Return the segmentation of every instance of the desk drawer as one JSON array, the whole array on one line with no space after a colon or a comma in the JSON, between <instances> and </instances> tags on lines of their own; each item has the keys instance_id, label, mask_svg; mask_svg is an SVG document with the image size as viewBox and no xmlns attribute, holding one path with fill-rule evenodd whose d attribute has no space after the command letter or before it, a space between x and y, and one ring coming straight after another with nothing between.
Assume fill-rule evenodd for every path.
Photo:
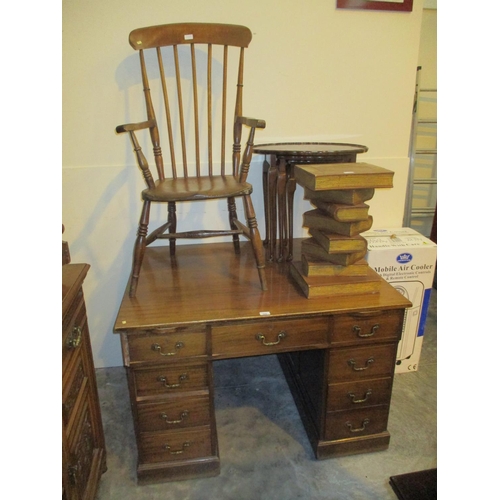
<instances>
[{"instance_id":1,"label":"desk drawer","mask_svg":"<svg viewBox=\"0 0 500 500\"><path fill-rule=\"evenodd\" d=\"M387 426L389 411L389 405L382 405L377 407L373 407L357 410L334 412L327 414L325 429L325 440L334 440L357 437L381 433L387 430Z\"/></svg>"},{"instance_id":2,"label":"desk drawer","mask_svg":"<svg viewBox=\"0 0 500 500\"><path fill-rule=\"evenodd\" d=\"M206 354L206 336L205 329L201 331L187 332L184 331L161 334L146 334L128 335L128 353L131 364L139 362L169 362L176 359L197 356Z\"/></svg>"},{"instance_id":3,"label":"desk drawer","mask_svg":"<svg viewBox=\"0 0 500 500\"><path fill-rule=\"evenodd\" d=\"M357 344L378 341L395 341L399 340L402 328L404 314L404 310L391 310L389 311L378 311L367 313L355 313L351 314L334 316L331 342L335 344L346 343L355 343Z\"/></svg>"},{"instance_id":4,"label":"desk drawer","mask_svg":"<svg viewBox=\"0 0 500 500\"><path fill-rule=\"evenodd\" d=\"M323 348L327 346L328 318L312 318L311 319L266 321L250 322L245 324L216 326L212 327L212 351L214 357L231 357L267 354L311 348Z\"/></svg>"},{"instance_id":5,"label":"desk drawer","mask_svg":"<svg viewBox=\"0 0 500 500\"><path fill-rule=\"evenodd\" d=\"M138 403L137 408L139 427L141 432L150 432L206 425L210 424L210 405L208 393L206 396L192 397L172 397L167 401L159 403Z\"/></svg>"},{"instance_id":6,"label":"desk drawer","mask_svg":"<svg viewBox=\"0 0 500 500\"><path fill-rule=\"evenodd\" d=\"M336 383L385 376L392 376L395 366L395 360L397 347L397 343L382 345L368 346L357 348L332 349L330 353L328 381Z\"/></svg>"},{"instance_id":7,"label":"desk drawer","mask_svg":"<svg viewBox=\"0 0 500 500\"><path fill-rule=\"evenodd\" d=\"M211 436L210 426L208 426L180 431L172 431L148 433L142 433L139 442L139 462L146 463L165 462L185 460L197 458L208 457L212 455Z\"/></svg>"},{"instance_id":8,"label":"desk drawer","mask_svg":"<svg viewBox=\"0 0 500 500\"><path fill-rule=\"evenodd\" d=\"M183 365L181 366L175 366L163 367L152 369L137 369L133 370L133 374L135 382L136 396L137 398L174 393L179 393L185 391L198 389L207 387L207 365Z\"/></svg>"},{"instance_id":9,"label":"desk drawer","mask_svg":"<svg viewBox=\"0 0 500 500\"><path fill-rule=\"evenodd\" d=\"M370 406L374 406L384 404L389 404L391 395L392 382L392 378L388 378L364 380L337 384L330 384L328 389L327 412L354 409Z\"/></svg>"}]
</instances>

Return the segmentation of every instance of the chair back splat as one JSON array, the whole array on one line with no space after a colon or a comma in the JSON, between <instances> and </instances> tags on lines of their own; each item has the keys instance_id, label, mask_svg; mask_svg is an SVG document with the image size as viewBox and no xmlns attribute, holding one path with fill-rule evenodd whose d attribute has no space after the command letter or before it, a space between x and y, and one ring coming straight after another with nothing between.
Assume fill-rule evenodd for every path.
<instances>
[{"instance_id":1,"label":"chair back splat","mask_svg":"<svg viewBox=\"0 0 500 500\"><path fill-rule=\"evenodd\" d=\"M204 23L179 23L136 29L130 33L129 44L138 51L146 108L146 121L117 126L117 133L128 132L147 187L142 194L144 204L135 245L131 284L129 294L135 296L145 246L160 238L169 239L171 256L175 255L175 243L178 238L202 238L211 236L232 235L235 251L239 252L239 234L248 237L253 245L262 290L267 288L264 270L264 255L251 198L252 186L246 182L253 151L255 129L265 127L265 121L243 116L243 93L244 53L252 38L251 30L244 26ZM203 229L177 233L176 202L227 198L229 217L229 229ZM168 203L167 222L148 234L150 205L154 202ZM136 136L136 131L149 129L156 169L156 180ZM246 220L246 225L237 220L235 197L242 197ZM245 149L241 154L243 126L250 127ZM164 159L160 139L167 137L168 151Z\"/></svg>"}]
</instances>

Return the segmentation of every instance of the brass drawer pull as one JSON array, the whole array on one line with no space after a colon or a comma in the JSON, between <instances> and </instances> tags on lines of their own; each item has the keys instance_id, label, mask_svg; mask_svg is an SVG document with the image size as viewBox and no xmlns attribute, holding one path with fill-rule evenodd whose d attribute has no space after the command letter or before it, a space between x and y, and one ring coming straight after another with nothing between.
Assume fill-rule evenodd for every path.
<instances>
[{"instance_id":1,"label":"brass drawer pull","mask_svg":"<svg viewBox=\"0 0 500 500\"><path fill-rule=\"evenodd\" d=\"M354 371L362 371L368 369L373 362L374 364L374 359L375 358L371 357L366 362L364 367L356 367L356 361L353 359L348 360L347 362L349 366L351 366Z\"/></svg>"},{"instance_id":2,"label":"brass drawer pull","mask_svg":"<svg viewBox=\"0 0 500 500\"><path fill-rule=\"evenodd\" d=\"M280 331L277 337L277 341L273 342L266 342L265 337L266 336L260 333L256 334L256 339L260 341L261 341L262 345L267 346L273 346L278 345L281 341L283 339L287 336L285 331Z\"/></svg>"},{"instance_id":3,"label":"brass drawer pull","mask_svg":"<svg viewBox=\"0 0 500 500\"><path fill-rule=\"evenodd\" d=\"M364 338L373 336L379 328L381 326L378 324L374 324L376 325L373 325L370 332L365 334L361 334L361 329L358 325L353 326L353 332L355 332L359 338Z\"/></svg>"},{"instance_id":4,"label":"brass drawer pull","mask_svg":"<svg viewBox=\"0 0 500 500\"><path fill-rule=\"evenodd\" d=\"M73 349L77 348L80 344L82 339L82 330L80 326L78 326L73 328L71 333L68 337L66 342L66 346Z\"/></svg>"},{"instance_id":5,"label":"brass drawer pull","mask_svg":"<svg viewBox=\"0 0 500 500\"><path fill-rule=\"evenodd\" d=\"M367 418L362 421L362 427L358 428L353 428L351 423L350 422L346 422L346 426L349 428L350 432L355 433L364 431L369 423L369 418L368 420Z\"/></svg>"},{"instance_id":6,"label":"brass drawer pull","mask_svg":"<svg viewBox=\"0 0 500 500\"><path fill-rule=\"evenodd\" d=\"M357 396L353 393L348 393L348 395L351 399L352 403L356 404L363 403L367 401L369 396L372 394L372 390L370 388L365 394L364 398L356 400L355 397Z\"/></svg>"},{"instance_id":7,"label":"brass drawer pull","mask_svg":"<svg viewBox=\"0 0 500 500\"><path fill-rule=\"evenodd\" d=\"M160 418L164 419L166 424L178 424L182 422L183 420L184 419L188 417L188 412L189 411L185 410L180 414L180 418L177 420L168 420L168 416L167 414L163 412L160 414Z\"/></svg>"},{"instance_id":8,"label":"brass drawer pull","mask_svg":"<svg viewBox=\"0 0 500 500\"><path fill-rule=\"evenodd\" d=\"M169 444L165 445L165 449L168 450L171 455L178 455L184 453L185 449L189 447L190 446L190 442L184 442L181 450L177 450L171 451L171 448Z\"/></svg>"},{"instance_id":9,"label":"brass drawer pull","mask_svg":"<svg viewBox=\"0 0 500 500\"><path fill-rule=\"evenodd\" d=\"M184 347L184 343L179 341L175 345L175 347L176 351L163 353L162 351L162 347L158 344L156 343L151 345L151 349L156 352L163 356L172 356L178 354L179 350Z\"/></svg>"},{"instance_id":10,"label":"brass drawer pull","mask_svg":"<svg viewBox=\"0 0 500 500\"><path fill-rule=\"evenodd\" d=\"M188 374L184 373L179 376L179 382L175 384L169 384L166 377L164 376L158 376L157 381L162 383L166 388L176 388L181 386L181 383L189 379Z\"/></svg>"}]
</instances>

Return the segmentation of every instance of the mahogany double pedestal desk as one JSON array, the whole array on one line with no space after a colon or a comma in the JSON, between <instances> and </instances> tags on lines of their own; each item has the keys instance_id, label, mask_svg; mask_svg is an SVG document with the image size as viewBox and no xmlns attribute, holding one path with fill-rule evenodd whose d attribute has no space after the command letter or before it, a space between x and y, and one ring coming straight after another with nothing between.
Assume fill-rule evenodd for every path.
<instances>
[{"instance_id":1,"label":"mahogany double pedestal desk","mask_svg":"<svg viewBox=\"0 0 500 500\"><path fill-rule=\"evenodd\" d=\"M313 450L317 459L382 450L388 448L390 436L387 429L396 353L403 325L405 308L412 306L397 290L381 279L380 293L330 298L307 299L289 276L287 262L266 264L268 291L261 290L249 242L243 244L239 255L235 255L232 243L219 243L178 246L176 257L171 260L167 247L150 247L146 251L136 297L131 299L126 291L116 319L115 330L121 337L124 364L126 368L138 450L137 478L139 483L184 479L218 475L220 464L214 403L213 363L221 359L277 354L300 413Z\"/></svg>"}]
</instances>

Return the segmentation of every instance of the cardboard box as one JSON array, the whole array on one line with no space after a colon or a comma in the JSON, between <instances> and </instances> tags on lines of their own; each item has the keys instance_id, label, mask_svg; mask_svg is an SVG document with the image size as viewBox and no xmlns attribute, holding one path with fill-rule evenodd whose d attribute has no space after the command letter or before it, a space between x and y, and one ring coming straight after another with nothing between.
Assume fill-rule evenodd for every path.
<instances>
[{"instance_id":1,"label":"cardboard box","mask_svg":"<svg viewBox=\"0 0 500 500\"><path fill-rule=\"evenodd\" d=\"M412 302L413 306L406 310L403 332L398 347L395 373L405 373L417 370L423 341L429 304L435 273L437 254L437 245L430 240L411 228L388 229L372 230L362 233L368 243L368 251L366 259L370 267L374 270Z\"/></svg>"}]
</instances>

